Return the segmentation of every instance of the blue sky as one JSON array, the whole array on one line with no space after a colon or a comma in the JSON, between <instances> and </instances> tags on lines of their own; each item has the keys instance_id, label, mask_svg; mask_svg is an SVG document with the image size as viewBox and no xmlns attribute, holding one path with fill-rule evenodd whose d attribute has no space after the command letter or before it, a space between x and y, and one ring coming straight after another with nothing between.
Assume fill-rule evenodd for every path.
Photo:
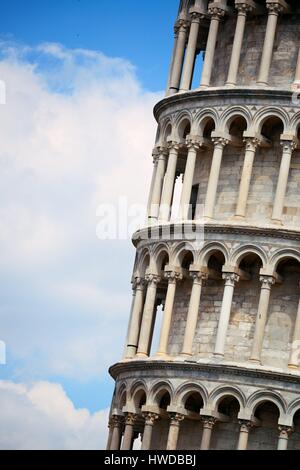
<instances>
[{"instance_id":1,"label":"blue sky","mask_svg":"<svg viewBox=\"0 0 300 470\"><path fill-rule=\"evenodd\" d=\"M145 87L156 91L164 89L168 70L170 54L173 46L173 28L178 6L178 0L153 0L149 1L131 0L116 0L112 1L92 0L12 0L8 2L2 2L1 15L1 25L2 35L9 37L33 46L45 42L59 42L69 48L82 48L100 50L109 57L120 57L128 59L137 67L137 75Z\"/></svg>"},{"instance_id":2,"label":"blue sky","mask_svg":"<svg viewBox=\"0 0 300 470\"><path fill-rule=\"evenodd\" d=\"M154 104L163 97L173 43L173 27L178 5L177 0L153 0L149 1L123 0L105 2L93 0L14 0L1 3L0 82L6 86L6 102L0 105L1 144L0 149L0 282L0 339L7 344L7 365L0 365L0 401L5 404L5 414L0 421L0 449L57 448L98 448L104 445L108 413L114 384L107 374L108 367L122 357L131 301L130 279L135 255L130 236L136 225L132 224L125 240L102 240L96 235L100 209L107 205L117 209L121 198L126 198L128 205L146 204L152 171L151 156L156 129L152 113Z\"/></svg>"}]
</instances>

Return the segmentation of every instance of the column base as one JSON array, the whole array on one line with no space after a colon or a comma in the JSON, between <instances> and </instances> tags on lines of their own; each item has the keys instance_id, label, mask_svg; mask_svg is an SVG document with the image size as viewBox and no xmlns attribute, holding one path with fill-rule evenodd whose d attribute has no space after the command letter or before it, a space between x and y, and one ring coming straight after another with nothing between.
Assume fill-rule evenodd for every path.
<instances>
[{"instance_id":1,"label":"column base","mask_svg":"<svg viewBox=\"0 0 300 470\"><path fill-rule=\"evenodd\" d=\"M283 224L282 220L278 219L271 219L271 221L273 224L280 225L282 226Z\"/></svg>"},{"instance_id":2,"label":"column base","mask_svg":"<svg viewBox=\"0 0 300 470\"><path fill-rule=\"evenodd\" d=\"M261 365L261 361L259 359L251 358L250 357L249 362L257 365Z\"/></svg>"},{"instance_id":3,"label":"column base","mask_svg":"<svg viewBox=\"0 0 300 470\"><path fill-rule=\"evenodd\" d=\"M269 86L268 82L259 81L255 83L258 85L259 86Z\"/></svg>"},{"instance_id":4,"label":"column base","mask_svg":"<svg viewBox=\"0 0 300 470\"><path fill-rule=\"evenodd\" d=\"M236 83L235 83L228 82L224 85L229 88L234 88L236 85Z\"/></svg>"},{"instance_id":5,"label":"column base","mask_svg":"<svg viewBox=\"0 0 300 470\"><path fill-rule=\"evenodd\" d=\"M233 221L245 221L245 216L236 214L236 216L235 214L232 218Z\"/></svg>"},{"instance_id":6,"label":"column base","mask_svg":"<svg viewBox=\"0 0 300 470\"><path fill-rule=\"evenodd\" d=\"M138 352L135 357L135 358L140 359L138 358L143 359L150 357L146 354L146 353Z\"/></svg>"},{"instance_id":7,"label":"column base","mask_svg":"<svg viewBox=\"0 0 300 470\"><path fill-rule=\"evenodd\" d=\"M180 352L180 357L184 359L185 358L187 359L192 357L192 355L193 354L189 353L182 352L181 354Z\"/></svg>"},{"instance_id":8,"label":"column base","mask_svg":"<svg viewBox=\"0 0 300 470\"><path fill-rule=\"evenodd\" d=\"M155 359L159 359L170 360L170 356L166 353L162 352L157 352L153 358L155 361Z\"/></svg>"},{"instance_id":9,"label":"column base","mask_svg":"<svg viewBox=\"0 0 300 470\"><path fill-rule=\"evenodd\" d=\"M170 96L175 94L179 91L178 88L170 87L168 91L167 97L168 96Z\"/></svg>"},{"instance_id":10,"label":"column base","mask_svg":"<svg viewBox=\"0 0 300 470\"><path fill-rule=\"evenodd\" d=\"M222 353L214 352L213 355L213 357L218 358L224 359L222 358L224 358L224 354Z\"/></svg>"},{"instance_id":11,"label":"column base","mask_svg":"<svg viewBox=\"0 0 300 470\"><path fill-rule=\"evenodd\" d=\"M299 372L299 366L294 364L288 364L288 368L294 370L298 370Z\"/></svg>"}]
</instances>

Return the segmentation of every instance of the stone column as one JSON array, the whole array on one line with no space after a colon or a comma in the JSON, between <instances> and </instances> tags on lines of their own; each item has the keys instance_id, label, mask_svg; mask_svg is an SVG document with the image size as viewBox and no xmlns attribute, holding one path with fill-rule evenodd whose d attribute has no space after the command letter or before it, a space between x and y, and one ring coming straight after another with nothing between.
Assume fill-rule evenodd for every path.
<instances>
[{"instance_id":1,"label":"stone column","mask_svg":"<svg viewBox=\"0 0 300 470\"><path fill-rule=\"evenodd\" d=\"M134 429L134 425L137 417L138 416L132 413L127 413L125 420L125 428L122 446L122 450L131 450L133 439Z\"/></svg>"},{"instance_id":2,"label":"stone column","mask_svg":"<svg viewBox=\"0 0 300 470\"><path fill-rule=\"evenodd\" d=\"M137 357L148 357L148 352L150 349L150 344L151 332L153 328L154 310L156 299L157 284L160 282L159 276L151 274L146 275L146 280L148 284L147 291L143 313L138 346Z\"/></svg>"},{"instance_id":3,"label":"stone column","mask_svg":"<svg viewBox=\"0 0 300 470\"><path fill-rule=\"evenodd\" d=\"M249 193L253 167L256 150L259 144L259 140L256 138L245 138L246 148L244 162L240 184L238 200L236 211L236 218L244 218L246 214L247 202Z\"/></svg>"},{"instance_id":4,"label":"stone column","mask_svg":"<svg viewBox=\"0 0 300 470\"><path fill-rule=\"evenodd\" d=\"M187 317L183 346L181 356L192 356L192 351L194 338L198 319L200 301L203 282L207 277L207 275L201 272L191 272L191 276L193 279L193 285L191 294L189 307Z\"/></svg>"},{"instance_id":5,"label":"stone column","mask_svg":"<svg viewBox=\"0 0 300 470\"><path fill-rule=\"evenodd\" d=\"M184 417L182 414L176 413L170 413L170 424L166 450L177 450L177 446L180 428L180 424Z\"/></svg>"},{"instance_id":6,"label":"stone column","mask_svg":"<svg viewBox=\"0 0 300 470\"><path fill-rule=\"evenodd\" d=\"M150 450L151 448L151 443L153 428L155 423L159 417L159 415L155 413L149 412L148 414L147 412L142 414L145 419L145 423L143 435L142 446L142 450Z\"/></svg>"},{"instance_id":7,"label":"stone column","mask_svg":"<svg viewBox=\"0 0 300 470\"><path fill-rule=\"evenodd\" d=\"M168 343L172 317L174 301L175 297L176 289L176 284L178 280L182 279L181 273L173 271L169 271L165 273L165 276L168 280L168 286L165 304L164 311L163 320L161 330L160 340L157 355L165 356L167 353Z\"/></svg>"},{"instance_id":8,"label":"stone column","mask_svg":"<svg viewBox=\"0 0 300 470\"><path fill-rule=\"evenodd\" d=\"M240 60L242 45L243 41L246 22L247 13L252 11L253 9L252 5L245 3L239 4L235 4L238 11L237 21L232 51L230 64L227 81L226 85L235 86L237 81L237 77Z\"/></svg>"},{"instance_id":9,"label":"stone column","mask_svg":"<svg viewBox=\"0 0 300 470\"><path fill-rule=\"evenodd\" d=\"M110 450L119 450L120 448L122 434L123 418L122 416L114 415L113 415L111 420L112 424L112 437L111 441Z\"/></svg>"},{"instance_id":10,"label":"stone column","mask_svg":"<svg viewBox=\"0 0 300 470\"><path fill-rule=\"evenodd\" d=\"M197 156L197 151L199 150L200 146L199 142L191 138L187 139L188 154L183 181L183 183L180 204L180 213L179 215L182 220L188 220L189 216L190 201L192 190L193 181L195 169L196 160Z\"/></svg>"},{"instance_id":11,"label":"stone column","mask_svg":"<svg viewBox=\"0 0 300 470\"><path fill-rule=\"evenodd\" d=\"M278 18L279 14L283 11L283 7L277 2L275 1L266 5L268 12L268 18L263 49L258 79L257 83L260 85L268 85L269 74L270 70L275 38L276 31Z\"/></svg>"},{"instance_id":12,"label":"stone column","mask_svg":"<svg viewBox=\"0 0 300 470\"><path fill-rule=\"evenodd\" d=\"M296 69L295 76L294 84L297 87L299 87L300 83L300 49L299 47L298 56Z\"/></svg>"},{"instance_id":13,"label":"stone column","mask_svg":"<svg viewBox=\"0 0 300 470\"><path fill-rule=\"evenodd\" d=\"M126 351L125 358L130 359L136 355L138 343L140 329L142 317L143 309L144 294L145 284L145 280L141 278L137 278L134 280L133 287L135 293L132 313L130 322L129 327Z\"/></svg>"},{"instance_id":14,"label":"stone column","mask_svg":"<svg viewBox=\"0 0 300 470\"><path fill-rule=\"evenodd\" d=\"M220 20L225 14L225 9L218 7L209 7L208 10L211 16L211 20L205 53L202 75L201 85L200 86L204 88L210 86L212 70L214 58L217 39Z\"/></svg>"},{"instance_id":15,"label":"stone column","mask_svg":"<svg viewBox=\"0 0 300 470\"><path fill-rule=\"evenodd\" d=\"M148 212L150 221L158 219L159 209L161 199L162 191L163 184L166 170L166 163L168 154L168 150L164 147L159 147L158 150L159 154L157 162L157 169L155 175L155 180L153 186L150 208Z\"/></svg>"},{"instance_id":16,"label":"stone column","mask_svg":"<svg viewBox=\"0 0 300 470\"><path fill-rule=\"evenodd\" d=\"M174 43L169 71L167 86L166 92L166 96L169 96L170 92L170 88L172 77L173 70L176 53L178 40L178 33L179 29L177 23L176 23L174 27Z\"/></svg>"},{"instance_id":17,"label":"stone column","mask_svg":"<svg viewBox=\"0 0 300 470\"><path fill-rule=\"evenodd\" d=\"M273 276L261 276L260 280L262 284L256 320L254 337L253 342L252 351L250 361L260 364L261 360L261 353L263 342L265 327L267 319L271 289L271 288L275 281Z\"/></svg>"},{"instance_id":18,"label":"stone column","mask_svg":"<svg viewBox=\"0 0 300 470\"><path fill-rule=\"evenodd\" d=\"M217 356L224 356L225 346L227 333L230 317L233 296L235 284L239 281L239 277L236 273L232 272L225 272L222 276L225 282L222 305L219 320L216 341L215 350L214 354Z\"/></svg>"},{"instance_id":19,"label":"stone column","mask_svg":"<svg viewBox=\"0 0 300 470\"><path fill-rule=\"evenodd\" d=\"M213 428L217 421L216 418L212 417L204 417L202 418L203 424L203 428L201 444L200 450L209 450L210 448L210 444L212 432Z\"/></svg>"},{"instance_id":20,"label":"stone column","mask_svg":"<svg viewBox=\"0 0 300 470\"><path fill-rule=\"evenodd\" d=\"M278 445L277 449L280 450L287 450L288 444L289 435L292 433L292 428L288 426L279 426L279 430Z\"/></svg>"},{"instance_id":21,"label":"stone column","mask_svg":"<svg viewBox=\"0 0 300 470\"><path fill-rule=\"evenodd\" d=\"M209 178L205 203L204 216L209 219L213 218L218 185L222 159L224 147L229 143L229 140L221 137L217 137L212 139L214 146L214 150Z\"/></svg>"},{"instance_id":22,"label":"stone column","mask_svg":"<svg viewBox=\"0 0 300 470\"><path fill-rule=\"evenodd\" d=\"M176 43L176 49L174 61L171 76L170 84L169 95L175 94L179 90L181 77L184 58L186 42L188 27L189 25L186 19L181 19L177 22L176 27L178 30L177 34L178 36Z\"/></svg>"},{"instance_id":23,"label":"stone column","mask_svg":"<svg viewBox=\"0 0 300 470\"><path fill-rule=\"evenodd\" d=\"M281 223L281 220L283 211L284 203L288 181L289 174L292 154L296 146L295 141L282 141L281 144L283 148L281 163L279 173L277 186L272 215L272 221L279 223Z\"/></svg>"},{"instance_id":24,"label":"stone column","mask_svg":"<svg viewBox=\"0 0 300 470\"><path fill-rule=\"evenodd\" d=\"M162 193L160 209L159 214L159 219L163 221L167 221L170 219L172 199L174 190L176 171L178 156L179 148L179 144L172 142L170 146L167 169L165 176L163 189Z\"/></svg>"},{"instance_id":25,"label":"stone column","mask_svg":"<svg viewBox=\"0 0 300 470\"><path fill-rule=\"evenodd\" d=\"M113 424L112 420L109 420L109 424L108 427L109 431L107 443L106 448L106 450L110 450L111 446L112 437L113 431Z\"/></svg>"},{"instance_id":26,"label":"stone column","mask_svg":"<svg viewBox=\"0 0 300 470\"><path fill-rule=\"evenodd\" d=\"M151 210L153 194L154 185L155 183L157 170L158 162L158 155L159 154L155 153L156 149L154 149L153 154L153 169L151 182L148 200L147 209L147 217L146 224L151 215Z\"/></svg>"},{"instance_id":27,"label":"stone column","mask_svg":"<svg viewBox=\"0 0 300 470\"><path fill-rule=\"evenodd\" d=\"M293 339L289 361L289 367L294 368L298 368L300 364L299 359L300 361L300 300L299 300L296 320L294 328L294 332Z\"/></svg>"},{"instance_id":28,"label":"stone column","mask_svg":"<svg viewBox=\"0 0 300 470\"><path fill-rule=\"evenodd\" d=\"M198 37L201 17L202 19L204 14L200 14L195 7L190 11L191 19L191 23L188 43L186 53L185 61L184 65L181 85L180 90L182 91L186 91L190 90L192 82L193 76L194 64L195 60Z\"/></svg>"},{"instance_id":29,"label":"stone column","mask_svg":"<svg viewBox=\"0 0 300 470\"><path fill-rule=\"evenodd\" d=\"M240 420L239 422L240 426L240 430L239 439L238 443L237 450L247 450L249 434L252 425L251 421Z\"/></svg>"}]
</instances>

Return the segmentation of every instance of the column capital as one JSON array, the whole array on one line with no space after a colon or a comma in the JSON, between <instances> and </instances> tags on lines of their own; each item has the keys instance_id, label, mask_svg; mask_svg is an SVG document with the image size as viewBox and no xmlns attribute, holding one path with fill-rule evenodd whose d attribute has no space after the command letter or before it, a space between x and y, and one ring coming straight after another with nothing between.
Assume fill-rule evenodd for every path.
<instances>
[{"instance_id":1,"label":"column capital","mask_svg":"<svg viewBox=\"0 0 300 470\"><path fill-rule=\"evenodd\" d=\"M208 12L211 16L213 19L220 20L225 16L226 10L219 2L213 2L208 5Z\"/></svg>"},{"instance_id":2,"label":"column capital","mask_svg":"<svg viewBox=\"0 0 300 470\"><path fill-rule=\"evenodd\" d=\"M151 412L143 412L142 415L145 420L145 425L150 426L154 426L155 422L159 419L159 414Z\"/></svg>"},{"instance_id":3,"label":"column capital","mask_svg":"<svg viewBox=\"0 0 300 470\"><path fill-rule=\"evenodd\" d=\"M235 3L235 7L240 15L247 15L247 13L252 13L255 8L256 7L254 2L251 0L236 0Z\"/></svg>"},{"instance_id":4,"label":"column capital","mask_svg":"<svg viewBox=\"0 0 300 470\"><path fill-rule=\"evenodd\" d=\"M189 14L191 18L191 22L198 22L202 19L205 19L207 16L207 14L199 7L195 5L196 6L191 7L189 11Z\"/></svg>"},{"instance_id":5,"label":"column capital","mask_svg":"<svg viewBox=\"0 0 300 470\"><path fill-rule=\"evenodd\" d=\"M256 151L257 147L259 147L261 144L261 140L257 137L248 137L248 136L243 138L243 142L244 142L246 146L246 150L248 151L248 150L252 151Z\"/></svg>"},{"instance_id":6,"label":"column capital","mask_svg":"<svg viewBox=\"0 0 300 470\"><path fill-rule=\"evenodd\" d=\"M288 439L290 434L293 432L293 427L284 425L279 425L278 428L279 433L279 437L285 439L283 438Z\"/></svg>"},{"instance_id":7,"label":"column capital","mask_svg":"<svg viewBox=\"0 0 300 470\"><path fill-rule=\"evenodd\" d=\"M262 289L269 289L270 291L271 287L275 284L275 278L272 276L264 275L260 275L260 278L259 278L262 285Z\"/></svg>"},{"instance_id":8,"label":"column capital","mask_svg":"<svg viewBox=\"0 0 300 470\"><path fill-rule=\"evenodd\" d=\"M225 285L228 286L233 286L234 288L235 283L239 282L240 276L235 272L223 272L222 275L222 279L225 280Z\"/></svg>"},{"instance_id":9,"label":"column capital","mask_svg":"<svg viewBox=\"0 0 300 470\"><path fill-rule=\"evenodd\" d=\"M169 142L168 140L167 147L169 151L171 150L174 150L178 152L180 148L180 143L176 141L170 140Z\"/></svg>"},{"instance_id":10,"label":"column capital","mask_svg":"<svg viewBox=\"0 0 300 470\"><path fill-rule=\"evenodd\" d=\"M220 147L224 148L225 146L229 144L230 140L229 135L228 137L224 136L220 136L214 135L213 134L212 132L212 139L211 139L215 147Z\"/></svg>"},{"instance_id":11,"label":"column capital","mask_svg":"<svg viewBox=\"0 0 300 470\"><path fill-rule=\"evenodd\" d=\"M201 416L201 420L203 423L203 427L207 429L213 429L214 426L218 420L216 417L210 416Z\"/></svg>"},{"instance_id":12,"label":"column capital","mask_svg":"<svg viewBox=\"0 0 300 470\"><path fill-rule=\"evenodd\" d=\"M194 283L197 283L201 285L208 279L208 273L201 271L191 269L189 272L189 276L193 279Z\"/></svg>"},{"instance_id":13,"label":"column capital","mask_svg":"<svg viewBox=\"0 0 300 470\"><path fill-rule=\"evenodd\" d=\"M279 0L267 0L266 4L266 8L267 8L269 14L278 15L282 13L286 10L287 10L287 5L285 1Z\"/></svg>"},{"instance_id":14,"label":"column capital","mask_svg":"<svg viewBox=\"0 0 300 470\"><path fill-rule=\"evenodd\" d=\"M116 428L121 427L121 426L124 422L124 417L120 415L112 415L111 419L110 420L110 425L112 428Z\"/></svg>"},{"instance_id":15,"label":"column capital","mask_svg":"<svg viewBox=\"0 0 300 470\"><path fill-rule=\"evenodd\" d=\"M165 279L167 279L169 283L176 284L176 282L181 280L183 279L183 275L181 271L179 270L172 270L171 267L166 266L164 274Z\"/></svg>"},{"instance_id":16,"label":"column capital","mask_svg":"<svg viewBox=\"0 0 300 470\"><path fill-rule=\"evenodd\" d=\"M145 279L148 284L153 284L157 285L161 280L161 277L157 274L148 273L145 275Z\"/></svg>"},{"instance_id":17,"label":"column capital","mask_svg":"<svg viewBox=\"0 0 300 470\"><path fill-rule=\"evenodd\" d=\"M125 425L134 426L136 420L138 416L138 415L134 413L128 412L127 414L126 412L125 419Z\"/></svg>"},{"instance_id":18,"label":"column capital","mask_svg":"<svg viewBox=\"0 0 300 470\"><path fill-rule=\"evenodd\" d=\"M140 277L135 277L132 282L132 289L134 290L141 289L139 290L144 290L145 284L145 279Z\"/></svg>"},{"instance_id":19,"label":"column capital","mask_svg":"<svg viewBox=\"0 0 300 470\"><path fill-rule=\"evenodd\" d=\"M280 141L280 145L282 146L283 150L283 152L292 152L297 148L297 144L295 140L293 139L284 139L283 137Z\"/></svg>"},{"instance_id":20,"label":"column capital","mask_svg":"<svg viewBox=\"0 0 300 470\"><path fill-rule=\"evenodd\" d=\"M198 151L203 144L203 141L201 141L201 137L199 136L188 135L186 139L186 147L189 149L193 149L196 151Z\"/></svg>"},{"instance_id":21,"label":"column capital","mask_svg":"<svg viewBox=\"0 0 300 470\"><path fill-rule=\"evenodd\" d=\"M176 22L174 28L175 35L176 35L181 31L179 30L186 32L190 25L190 21L186 18L179 18Z\"/></svg>"},{"instance_id":22,"label":"column capital","mask_svg":"<svg viewBox=\"0 0 300 470\"><path fill-rule=\"evenodd\" d=\"M253 428L255 426L253 422L250 420L245 420L241 419L238 421L241 428L240 430L243 432L249 432L251 428Z\"/></svg>"},{"instance_id":23,"label":"column capital","mask_svg":"<svg viewBox=\"0 0 300 470\"><path fill-rule=\"evenodd\" d=\"M170 424L173 426L180 426L180 422L184 420L185 416L183 414L174 412L170 412L169 414L170 420Z\"/></svg>"}]
</instances>

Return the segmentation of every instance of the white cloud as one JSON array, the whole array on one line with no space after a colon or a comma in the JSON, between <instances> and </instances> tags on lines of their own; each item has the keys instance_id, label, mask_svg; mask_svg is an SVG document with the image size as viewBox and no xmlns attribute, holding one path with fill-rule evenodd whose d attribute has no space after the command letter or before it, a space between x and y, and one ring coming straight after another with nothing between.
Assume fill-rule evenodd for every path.
<instances>
[{"instance_id":1,"label":"white cloud","mask_svg":"<svg viewBox=\"0 0 300 470\"><path fill-rule=\"evenodd\" d=\"M1 409L0 432L0 450L7 450L90 450L105 449L107 436L108 409L91 414L87 409L76 409L60 385L47 382L40 382L29 385L0 381L0 397Z\"/></svg>"},{"instance_id":2,"label":"white cloud","mask_svg":"<svg viewBox=\"0 0 300 470\"><path fill-rule=\"evenodd\" d=\"M1 144L0 149L0 214L1 294L0 308L1 340L6 341L8 357L18 361L18 378L23 379L59 374L80 380L88 380L106 373L107 366L121 357L131 302L130 280L134 257L130 241L100 241L96 238L97 208L100 203L116 203L119 196L127 196L130 203L146 203L152 167L151 152L154 143L155 125L151 110L160 95L144 91L136 78L133 66L125 60L109 58L98 52L81 50L68 50L57 44L43 44L36 48L0 43L0 79L5 81L7 90L6 105L0 105Z\"/></svg>"}]
</instances>

